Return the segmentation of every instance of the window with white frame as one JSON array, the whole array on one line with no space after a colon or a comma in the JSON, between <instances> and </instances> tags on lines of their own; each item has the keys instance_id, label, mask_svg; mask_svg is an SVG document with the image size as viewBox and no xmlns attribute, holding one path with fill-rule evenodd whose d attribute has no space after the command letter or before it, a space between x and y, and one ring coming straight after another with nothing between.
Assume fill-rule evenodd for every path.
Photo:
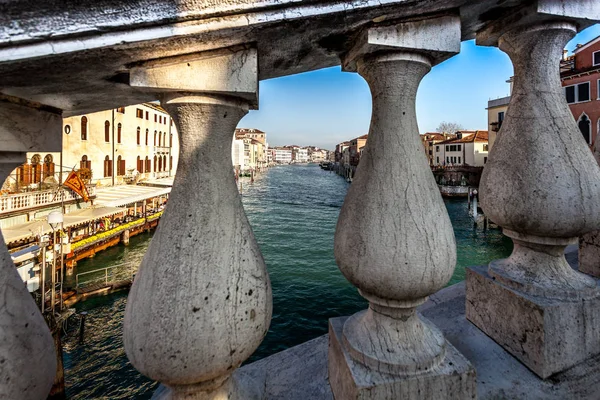
<instances>
[{"instance_id":1,"label":"window with white frame","mask_svg":"<svg viewBox=\"0 0 600 400\"><path fill-rule=\"evenodd\" d=\"M567 103L569 104L587 101L591 100L590 99L590 82L585 82L573 85L565 87L565 92Z\"/></svg>"},{"instance_id":2,"label":"window with white frame","mask_svg":"<svg viewBox=\"0 0 600 400\"><path fill-rule=\"evenodd\" d=\"M590 95L590 83L588 82L578 83L578 84L565 87L565 95L567 99L567 103L571 104L574 103L580 103L584 101L589 101L591 96Z\"/></svg>"},{"instance_id":3,"label":"window with white frame","mask_svg":"<svg viewBox=\"0 0 600 400\"><path fill-rule=\"evenodd\" d=\"M595 66L600 65L600 51L597 51L592 54L593 60L593 66Z\"/></svg>"}]
</instances>

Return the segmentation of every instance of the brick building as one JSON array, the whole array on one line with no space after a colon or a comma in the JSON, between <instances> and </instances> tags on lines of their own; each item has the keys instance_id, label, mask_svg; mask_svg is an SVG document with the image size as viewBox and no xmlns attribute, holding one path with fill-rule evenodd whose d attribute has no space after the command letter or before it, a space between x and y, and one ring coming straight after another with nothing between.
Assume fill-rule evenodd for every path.
<instances>
[{"instance_id":1,"label":"brick building","mask_svg":"<svg viewBox=\"0 0 600 400\"><path fill-rule=\"evenodd\" d=\"M561 78L567 102L582 134L589 146L595 147L600 129L600 36L583 45L578 45L572 56L565 59L561 62Z\"/></svg>"}]
</instances>

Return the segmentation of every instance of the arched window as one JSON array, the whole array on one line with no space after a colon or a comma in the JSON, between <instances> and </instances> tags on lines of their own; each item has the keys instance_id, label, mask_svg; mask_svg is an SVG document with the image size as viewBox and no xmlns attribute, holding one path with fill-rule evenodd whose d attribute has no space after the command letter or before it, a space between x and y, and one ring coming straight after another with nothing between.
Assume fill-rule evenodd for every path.
<instances>
[{"instance_id":1,"label":"arched window","mask_svg":"<svg viewBox=\"0 0 600 400\"><path fill-rule=\"evenodd\" d=\"M137 141L137 145L140 145L141 143L141 132L140 127L137 127L136 137Z\"/></svg>"},{"instance_id":2,"label":"arched window","mask_svg":"<svg viewBox=\"0 0 600 400\"><path fill-rule=\"evenodd\" d=\"M88 121L87 117L83 116L81 119L81 140L87 140Z\"/></svg>"},{"instance_id":3,"label":"arched window","mask_svg":"<svg viewBox=\"0 0 600 400\"><path fill-rule=\"evenodd\" d=\"M148 145L149 135L149 131L150 130L146 129L145 136L145 143L146 147Z\"/></svg>"},{"instance_id":4,"label":"arched window","mask_svg":"<svg viewBox=\"0 0 600 400\"><path fill-rule=\"evenodd\" d=\"M163 134L163 146L165 146L166 148L167 144L166 138L167 133L165 131Z\"/></svg>"},{"instance_id":5,"label":"arched window","mask_svg":"<svg viewBox=\"0 0 600 400\"><path fill-rule=\"evenodd\" d=\"M172 133L170 134L169 147L170 147L174 146L172 145L173 141L173 135Z\"/></svg>"},{"instance_id":6,"label":"arched window","mask_svg":"<svg viewBox=\"0 0 600 400\"><path fill-rule=\"evenodd\" d=\"M158 146L160 147L162 144L161 145L162 141L162 132L159 132L158 135Z\"/></svg>"},{"instance_id":7,"label":"arched window","mask_svg":"<svg viewBox=\"0 0 600 400\"><path fill-rule=\"evenodd\" d=\"M170 156L169 163L169 170L172 170L173 168L173 156Z\"/></svg>"},{"instance_id":8,"label":"arched window","mask_svg":"<svg viewBox=\"0 0 600 400\"><path fill-rule=\"evenodd\" d=\"M122 127L121 123L119 123L117 129L117 143L121 143L122 135Z\"/></svg>"},{"instance_id":9,"label":"arched window","mask_svg":"<svg viewBox=\"0 0 600 400\"><path fill-rule=\"evenodd\" d=\"M42 178L42 172L41 157L39 154L35 154L31 159L31 181L32 183L36 183L41 182Z\"/></svg>"},{"instance_id":10,"label":"arched window","mask_svg":"<svg viewBox=\"0 0 600 400\"><path fill-rule=\"evenodd\" d=\"M154 133L154 137L153 146L156 146L157 142L156 144L157 140L157 132L155 129Z\"/></svg>"},{"instance_id":11,"label":"arched window","mask_svg":"<svg viewBox=\"0 0 600 400\"><path fill-rule=\"evenodd\" d=\"M155 154L154 158L154 162L153 164L154 168L154 172L157 172L157 157Z\"/></svg>"},{"instance_id":12,"label":"arched window","mask_svg":"<svg viewBox=\"0 0 600 400\"><path fill-rule=\"evenodd\" d=\"M591 144L591 137L592 139L591 130L591 122L586 114L584 112L580 118L578 124L578 126L585 140L588 145Z\"/></svg>"},{"instance_id":13,"label":"arched window","mask_svg":"<svg viewBox=\"0 0 600 400\"><path fill-rule=\"evenodd\" d=\"M123 160L121 156L118 156L117 163L117 176L120 176L125 175L125 171L124 173L125 167L125 160Z\"/></svg>"},{"instance_id":14,"label":"arched window","mask_svg":"<svg viewBox=\"0 0 600 400\"><path fill-rule=\"evenodd\" d=\"M53 157L51 154L47 154L44 158L43 178L45 179L46 178L54 175L55 169L55 165L53 161Z\"/></svg>"},{"instance_id":15,"label":"arched window","mask_svg":"<svg viewBox=\"0 0 600 400\"><path fill-rule=\"evenodd\" d=\"M158 171L161 172L162 170L162 157L159 156L158 159Z\"/></svg>"},{"instance_id":16,"label":"arched window","mask_svg":"<svg viewBox=\"0 0 600 400\"><path fill-rule=\"evenodd\" d=\"M104 177L111 177L112 175L112 162L109 157L110 156L106 155L104 161Z\"/></svg>"},{"instance_id":17,"label":"arched window","mask_svg":"<svg viewBox=\"0 0 600 400\"><path fill-rule=\"evenodd\" d=\"M80 162L80 169L84 168L91 169L91 160L88 159L87 155L83 155Z\"/></svg>"},{"instance_id":18,"label":"arched window","mask_svg":"<svg viewBox=\"0 0 600 400\"><path fill-rule=\"evenodd\" d=\"M110 142L110 123L109 121L105 121L105 142Z\"/></svg>"},{"instance_id":19,"label":"arched window","mask_svg":"<svg viewBox=\"0 0 600 400\"><path fill-rule=\"evenodd\" d=\"M145 172L151 172L151 162L148 157L147 155L145 158Z\"/></svg>"},{"instance_id":20,"label":"arched window","mask_svg":"<svg viewBox=\"0 0 600 400\"><path fill-rule=\"evenodd\" d=\"M166 155L163 155L163 162L162 160L163 170L166 171L167 169L167 162Z\"/></svg>"},{"instance_id":21,"label":"arched window","mask_svg":"<svg viewBox=\"0 0 600 400\"><path fill-rule=\"evenodd\" d=\"M143 161L142 161L140 156L137 156L137 169L139 173L143 173Z\"/></svg>"}]
</instances>

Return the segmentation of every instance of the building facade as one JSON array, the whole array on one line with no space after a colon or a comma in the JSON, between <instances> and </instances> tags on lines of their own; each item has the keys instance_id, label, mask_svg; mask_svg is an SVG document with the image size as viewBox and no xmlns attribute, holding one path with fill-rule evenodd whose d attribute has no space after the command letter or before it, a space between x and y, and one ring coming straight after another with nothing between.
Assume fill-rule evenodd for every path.
<instances>
[{"instance_id":1,"label":"building facade","mask_svg":"<svg viewBox=\"0 0 600 400\"><path fill-rule=\"evenodd\" d=\"M170 117L162 107L152 102L77 116L63 118L63 143L61 152L37 153L27 153L27 162L16 169L5 184L5 190L16 192L26 190L33 190L62 183L72 170L83 170L90 183L100 186L137 182L146 179L168 177L174 175L177 167L179 143L176 129Z\"/></svg>"},{"instance_id":2,"label":"building facade","mask_svg":"<svg viewBox=\"0 0 600 400\"><path fill-rule=\"evenodd\" d=\"M434 145L434 164L440 166L456 166L460 165L482 167L487 163L489 149L488 136L488 131L478 130L476 131L460 131L456 133L456 138L440 142Z\"/></svg>"},{"instance_id":3,"label":"building facade","mask_svg":"<svg viewBox=\"0 0 600 400\"><path fill-rule=\"evenodd\" d=\"M565 93L566 100L581 132L587 144L594 149L597 145L598 135L600 131L600 36L583 45L578 45L572 55L561 62L561 78Z\"/></svg>"}]
</instances>

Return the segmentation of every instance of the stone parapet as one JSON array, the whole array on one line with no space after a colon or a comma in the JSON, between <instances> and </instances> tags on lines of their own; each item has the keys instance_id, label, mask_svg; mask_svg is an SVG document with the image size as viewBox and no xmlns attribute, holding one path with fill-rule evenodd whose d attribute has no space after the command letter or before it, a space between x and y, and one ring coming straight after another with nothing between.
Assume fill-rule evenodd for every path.
<instances>
[{"instance_id":1,"label":"stone parapet","mask_svg":"<svg viewBox=\"0 0 600 400\"><path fill-rule=\"evenodd\" d=\"M347 317L329 319L329 330L328 376L335 398L347 400L354 399L433 399L456 400L476 399L476 389L475 370L468 360L446 341L446 354L441 363L432 369L415 374L403 375L392 375L379 372L353 360L343 344L343 328Z\"/></svg>"},{"instance_id":2,"label":"stone parapet","mask_svg":"<svg viewBox=\"0 0 600 400\"><path fill-rule=\"evenodd\" d=\"M595 355L600 353L600 322L596 310L600 309L600 297L566 300L528 295L503 285L488 273L487 267L472 267L467 269L466 286L466 318L541 377L546 378L556 373L567 369Z\"/></svg>"}]
</instances>

